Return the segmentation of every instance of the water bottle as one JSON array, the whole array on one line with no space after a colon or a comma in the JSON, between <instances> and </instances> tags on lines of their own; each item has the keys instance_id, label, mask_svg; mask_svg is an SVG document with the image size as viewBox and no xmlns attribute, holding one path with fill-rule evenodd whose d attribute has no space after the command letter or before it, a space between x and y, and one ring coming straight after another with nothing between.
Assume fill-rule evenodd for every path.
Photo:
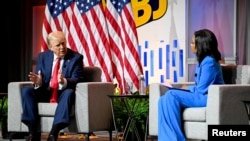
<instances>
[{"instance_id":1,"label":"water bottle","mask_svg":"<svg viewBox=\"0 0 250 141\"><path fill-rule=\"evenodd\" d=\"M146 95L145 90L145 80L143 75L140 75L139 78L139 95Z\"/></svg>"}]
</instances>

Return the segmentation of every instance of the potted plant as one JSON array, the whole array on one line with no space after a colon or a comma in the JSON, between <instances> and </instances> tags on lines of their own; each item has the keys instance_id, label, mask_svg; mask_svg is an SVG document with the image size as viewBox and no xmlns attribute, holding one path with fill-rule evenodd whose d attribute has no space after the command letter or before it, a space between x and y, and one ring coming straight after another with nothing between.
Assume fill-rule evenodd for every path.
<instances>
[{"instance_id":1,"label":"potted plant","mask_svg":"<svg viewBox=\"0 0 250 141\"><path fill-rule=\"evenodd\" d=\"M1 137L5 138L6 135L7 137L7 113L8 103L7 96L5 96L1 99L0 100L0 125Z\"/></svg>"},{"instance_id":2,"label":"potted plant","mask_svg":"<svg viewBox=\"0 0 250 141\"><path fill-rule=\"evenodd\" d=\"M139 99L138 98L136 104L134 98L127 98L126 100L126 105L128 106L123 105L125 104L122 100L125 100L123 99L119 99L119 98L113 100L113 106L114 114L115 118L116 130L120 133L124 132L125 127L127 123L129 117L127 108L134 108L134 110L132 110L133 118L133 122L135 122L134 127L135 125L137 129L141 140L144 140L145 135L146 131L147 121L149 106L149 100L144 98ZM133 131L133 127L131 126L128 130L128 135L127 140L131 140L136 141L136 139L135 135ZM137 91L132 95L139 95L139 92ZM122 136L122 134L121 134L118 136Z\"/></svg>"}]
</instances>

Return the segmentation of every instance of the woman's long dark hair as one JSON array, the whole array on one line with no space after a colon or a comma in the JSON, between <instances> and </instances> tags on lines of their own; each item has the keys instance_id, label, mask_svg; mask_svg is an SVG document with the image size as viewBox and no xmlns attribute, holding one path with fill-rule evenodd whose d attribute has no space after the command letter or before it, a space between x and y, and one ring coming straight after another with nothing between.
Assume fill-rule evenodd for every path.
<instances>
[{"instance_id":1,"label":"woman's long dark hair","mask_svg":"<svg viewBox=\"0 0 250 141\"><path fill-rule=\"evenodd\" d=\"M206 56L210 56L214 58L217 61L221 60L221 54L218 49L218 44L217 39L213 32L207 29L201 29L203 30L199 30L194 33L195 39L195 46L197 50L196 54L199 65Z\"/></svg>"}]
</instances>

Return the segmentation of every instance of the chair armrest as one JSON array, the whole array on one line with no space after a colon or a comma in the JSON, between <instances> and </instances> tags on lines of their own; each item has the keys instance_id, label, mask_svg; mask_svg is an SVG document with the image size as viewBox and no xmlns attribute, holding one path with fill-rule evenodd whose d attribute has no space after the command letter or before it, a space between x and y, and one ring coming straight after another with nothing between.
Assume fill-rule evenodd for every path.
<instances>
[{"instance_id":1,"label":"chair armrest","mask_svg":"<svg viewBox=\"0 0 250 141\"><path fill-rule=\"evenodd\" d=\"M248 124L248 118L244 104L242 101L245 100L249 100L250 102L250 85L248 84L228 84L224 85L213 85L209 86L208 93L206 116L207 122L209 124Z\"/></svg>"},{"instance_id":2,"label":"chair armrest","mask_svg":"<svg viewBox=\"0 0 250 141\"><path fill-rule=\"evenodd\" d=\"M158 101L161 95L163 95L168 89L168 88L160 83L153 83L149 84L149 135L153 136L157 136L158 134Z\"/></svg>"},{"instance_id":3,"label":"chair armrest","mask_svg":"<svg viewBox=\"0 0 250 141\"><path fill-rule=\"evenodd\" d=\"M110 129L110 127L112 120L112 115L111 104L108 95L112 95L114 92L114 86L112 82L85 82L83 83L78 83L76 87L76 98L75 109L76 121L79 133L80 132L90 132L99 130L103 130Z\"/></svg>"},{"instance_id":4,"label":"chair armrest","mask_svg":"<svg viewBox=\"0 0 250 141\"><path fill-rule=\"evenodd\" d=\"M21 122L22 109L21 96L21 88L27 85L31 85L33 84L29 81L25 81L23 82L10 82L8 85L8 131L14 132L17 131L22 131Z\"/></svg>"},{"instance_id":5,"label":"chair armrest","mask_svg":"<svg viewBox=\"0 0 250 141\"><path fill-rule=\"evenodd\" d=\"M160 83L152 83L150 84L149 85L149 135L156 136L158 135L158 101L161 95L164 95L167 90L169 88ZM193 82L185 82L181 83L175 83L171 85L176 88L180 88L183 84L188 85L192 85L195 83Z\"/></svg>"}]
</instances>

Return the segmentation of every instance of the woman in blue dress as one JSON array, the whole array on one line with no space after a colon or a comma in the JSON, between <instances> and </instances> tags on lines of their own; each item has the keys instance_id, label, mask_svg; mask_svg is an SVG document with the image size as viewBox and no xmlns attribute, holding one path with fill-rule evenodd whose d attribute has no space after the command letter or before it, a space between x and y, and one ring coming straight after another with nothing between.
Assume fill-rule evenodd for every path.
<instances>
[{"instance_id":1,"label":"woman in blue dress","mask_svg":"<svg viewBox=\"0 0 250 141\"><path fill-rule=\"evenodd\" d=\"M172 89L167 91L164 95L161 96L158 102L158 141L185 141L186 139L184 134L182 130L182 124L181 120L182 116L181 112L183 108L194 107L205 107L207 102L207 97L208 87L213 84L224 84L223 76L221 67L219 62L221 59L221 55L218 49L218 43L216 37L213 32L207 29L203 29L195 32L192 38L191 49L194 54L196 54L197 59L197 63L195 75L195 85L185 87L182 87L190 91Z\"/></svg>"}]
</instances>

